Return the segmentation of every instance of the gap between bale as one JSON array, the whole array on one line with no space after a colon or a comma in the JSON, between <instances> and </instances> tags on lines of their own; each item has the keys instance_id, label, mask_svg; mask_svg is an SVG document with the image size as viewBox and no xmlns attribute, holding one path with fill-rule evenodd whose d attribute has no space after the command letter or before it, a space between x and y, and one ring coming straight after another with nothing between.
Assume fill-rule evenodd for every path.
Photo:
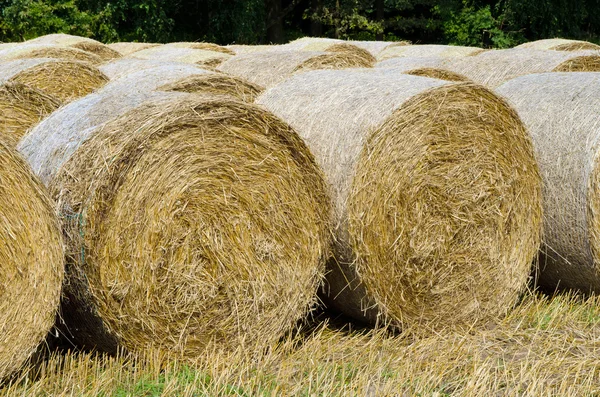
<instances>
[{"instance_id":1,"label":"gap between bale","mask_svg":"<svg viewBox=\"0 0 600 397\"><path fill-rule=\"evenodd\" d=\"M0 86L0 140L2 140L10 146L15 147L21 138L29 129L55 110L62 104L59 100L39 90L32 88L20 83L5 83Z\"/></svg>"},{"instance_id":2,"label":"gap between bale","mask_svg":"<svg viewBox=\"0 0 600 397\"><path fill-rule=\"evenodd\" d=\"M286 332L292 329L316 301L316 289L321 280L328 241L329 203L323 179L308 150L290 127L260 108L237 101L210 101L191 94L172 100L149 103L106 125L84 142L51 183L50 190L58 201L68 248L68 272L63 313L68 330L79 345L113 351L119 346L132 351L161 350L192 360L207 349L261 349L274 343Z\"/></svg>"},{"instance_id":3,"label":"gap between bale","mask_svg":"<svg viewBox=\"0 0 600 397\"><path fill-rule=\"evenodd\" d=\"M53 326L60 299L64 268L62 237L54 211L46 192L14 149L7 147L0 141L0 219L0 261L2 268L0 275L0 382L20 368L33 353Z\"/></svg>"},{"instance_id":4,"label":"gap between bale","mask_svg":"<svg viewBox=\"0 0 600 397\"><path fill-rule=\"evenodd\" d=\"M447 81L460 82L465 82L470 81L468 78L458 73L447 70L436 68L429 68L426 67L409 70L402 73L416 76L429 77Z\"/></svg>"},{"instance_id":5,"label":"gap between bale","mask_svg":"<svg viewBox=\"0 0 600 397\"><path fill-rule=\"evenodd\" d=\"M163 44L153 43L126 42L116 42L118 43L113 43L106 45L110 48L116 51L122 55L122 56L126 56L145 49L161 46Z\"/></svg>"}]
</instances>

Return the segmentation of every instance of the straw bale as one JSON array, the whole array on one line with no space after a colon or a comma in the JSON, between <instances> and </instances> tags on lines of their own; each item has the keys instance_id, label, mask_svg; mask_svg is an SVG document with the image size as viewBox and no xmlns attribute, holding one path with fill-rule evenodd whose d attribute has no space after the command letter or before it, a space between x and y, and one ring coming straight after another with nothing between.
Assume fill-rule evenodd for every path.
<instances>
[{"instance_id":1,"label":"straw bale","mask_svg":"<svg viewBox=\"0 0 600 397\"><path fill-rule=\"evenodd\" d=\"M32 127L48 115L58 108L62 104L59 100L39 90L32 88L20 83L5 83L0 85L0 140L3 140L8 146L15 147L22 136Z\"/></svg>"},{"instance_id":2,"label":"straw bale","mask_svg":"<svg viewBox=\"0 0 600 397\"><path fill-rule=\"evenodd\" d=\"M552 39L546 39L525 43L518 46L515 48L527 48L539 50L571 51L592 50L600 50L600 46L596 44L585 41L574 40L558 38L554 38Z\"/></svg>"},{"instance_id":3,"label":"straw bale","mask_svg":"<svg viewBox=\"0 0 600 397\"><path fill-rule=\"evenodd\" d=\"M424 68L442 68L447 58L437 57L395 57L397 58L392 58L379 62L375 66L376 68L389 69L393 69L399 72L403 72L415 69Z\"/></svg>"},{"instance_id":4,"label":"straw bale","mask_svg":"<svg viewBox=\"0 0 600 397\"><path fill-rule=\"evenodd\" d=\"M118 43L113 43L106 45L110 48L118 52L123 56L126 56L142 50L154 47L160 46L163 44L153 43L127 42L116 42Z\"/></svg>"},{"instance_id":5,"label":"straw bale","mask_svg":"<svg viewBox=\"0 0 600 397\"><path fill-rule=\"evenodd\" d=\"M570 69L574 71L600 71L600 56L591 51L577 52L544 51L526 48L513 48L513 49L489 51L473 57L459 59L447 60L443 67L447 69L463 75L476 82L493 88L511 79L528 74L540 73L556 71L566 71Z\"/></svg>"},{"instance_id":6,"label":"straw bale","mask_svg":"<svg viewBox=\"0 0 600 397\"><path fill-rule=\"evenodd\" d=\"M41 59L25 59L5 62L0 62L0 81L22 83L51 95L62 101L69 101L88 94L104 85L109 80L98 69L85 63L63 60Z\"/></svg>"},{"instance_id":7,"label":"straw bale","mask_svg":"<svg viewBox=\"0 0 600 397\"><path fill-rule=\"evenodd\" d=\"M168 47L183 48L187 48L205 50L216 52L219 52L230 55L236 55L235 51L223 46L217 44L205 42L175 42L171 43L164 44Z\"/></svg>"},{"instance_id":8,"label":"straw bale","mask_svg":"<svg viewBox=\"0 0 600 397\"><path fill-rule=\"evenodd\" d=\"M164 45L162 46L149 48L144 50L138 51L130 55L132 58L155 60L186 63L191 64L214 66L219 64L230 58L230 55L219 52L200 49L186 48L181 48Z\"/></svg>"},{"instance_id":9,"label":"straw bale","mask_svg":"<svg viewBox=\"0 0 600 397\"><path fill-rule=\"evenodd\" d=\"M16 151L0 142L0 219L0 261L2 268L0 275L0 379L4 379L22 366L44 339L54 323L59 303L64 272L64 257L61 232L53 208L45 191Z\"/></svg>"},{"instance_id":10,"label":"straw bale","mask_svg":"<svg viewBox=\"0 0 600 397\"><path fill-rule=\"evenodd\" d=\"M468 78L460 74L450 71L442 69L434 68L425 68L419 68L413 69L403 72L404 73L410 75L428 77L442 80L458 82L463 82L470 81Z\"/></svg>"},{"instance_id":11,"label":"straw bale","mask_svg":"<svg viewBox=\"0 0 600 397\"><path fill-rule=\"evenodd\" d=\"M279 47L281 47L287 50L310 51L323 51L328 52L333 51L338 46L345 47L352 51L362 50L368 52L373 57L377 56L382 51L389 46L396 43L392 42L370 41L352 41L327 38L304 37Z\"/></svg>"},{"instance_id":12,"label":"straw bale","mask_svg":"<svg viewBox=\"0 0 600 397\"><path fill-rule=\"evenodd\" d=\"M291 128L261 108L238 101L210 100L192 94L182 94L172 100L147 103L96 131L63 166L49 187L63 215L63 230L66 236L68 277L62 314L69 333L78 345L114 352L119 347L136 352L157 349L193 360L206 349L261 349L272 344L293 328L315 302L317 288L322 279L328 242L329 202L323 177L307 148Z\"/></svg>"},{"instance_id":13,"label":"straw bale","mask_svg":"<svg viewBox=\"0 0 600 397\"><path fill-rule=\"evenodd\" d=\"M240 78L220 73L206 73L186 77L176 82L167 84L158 88L159 91L170 91L205 94L224 95L229 96L242 101L252 103L264 90L264 88L246 81Z\"/></svg>"},{"instance_id":14,"label":"straw bale","mask_svg":"<svg viewBox=\"0 0 600 397\"><path fill-rule=\"evenodd\" d=\"M46 44L22 44L22 45L11 47L7 49L0 50L0 61L4 61L20 59L35 58L52 58L73 61L78 61L87 62L94 65L102 63L104 61L98 55L79 49L70 47Z\"/></svg>"},{"instance_id":15,"label":"straw bale","mask_svg":"<svg viewBox=\"0 0 600 397\"><path fill-rule=\"evenodd\" d=\"M497 92L509 99L526 125L533 140L537 159L543 180L544 218L544 245L538 282L541 286L551 290L567 288L577 289L586 292L600 292L600 222L598 218L599 211L600 183L598 161L600 149L598 115L600 111L600 73L547 73L520 77L498 87Z\"/></svg>"},{"instance_id":16,"label":"straw bale","mask_svg":"<svg viewBox=\"0 0 600 397\"><path fill-rule=\"evenodd\" d=\"M155 92L161 87L167 85L163 89L173 88L168 85L180 83L185 78L195 76L199 78L195 91L214 94L214 90L207 82L212 80L212 86L220 87L220 95L228 94L234 98L245 90L241 85L232 84L230 77L200 69L191 65L181 64L177 66L169 65L137 72L112 81L100 90L63 107L44 120L27 134L20 143L19 150L23 153L35 172L47 186L59 169L73 154L95 129L119 117L146 102L161 97L165 97L166 93ZM168 98L177 97L178 93L167 94ZM206 79L202 84L202 76Z\"/></svg>"},{"instance_id":17,"label":"straw bale","mask_svg":"<svg viewBox=\"0 0 600 397\"><path fill-rule=\"evenodd\" d=\"M60 33L58 34L51 34L43 36L27 41L26 43L37 44L47 44L65 46L75 48L95 54L105 61L121 57L120 53L110 48L106 45L98 41L88 38Z\"/></svg>"},{"instance_id":18,"label":"straw bale","mask_svg":"<svg viewBox=\"0 0 600 397\"><path fill-rule=\"evenodd\" d=\"M274 51L249 53L238 55L223 63L217 70L243 78L250 82L267 88L277 84L295 73L318 69L336 69L362 67L371 67L361 58L353 54L304 51L291 51L278 50Z\"/></svg>"},{"instance_id":19,"label":"straw bale","mask_svg":"<svg viewBox=\"0 0 600 397\"><path fill-rule=\"evenodd\" d=\"M394 46L389 46L377 56L377 60L382 61L390 58L399 57L444 57L448 58L472 56L487 51L483 49L476 47L455 46L449 45L396 45Z\"/></svg>"},{"instance_id":20,"label":"straw bale","mask_svg":"<svg viewBox=\"0 0 600 397\"><path fill-rule=\"evenodd\" d=\"M122 58L103 64L98 69L112 80L114 80L140 71L162 67L168 67L179 68L184 67L189 68L194 67L198 69L203 69L199 66L187 63L155 60L148 60L132 58Z\"/></svg>"},{"instance_id":21,"label":"straw bale","mask_svg":"<svg viewBox=\"0 0 600 397\"><path fill-rule=\"evenodd\" d=\"M376 69L353 71L315 71L296 76L266 91L257 101L296 129L312 151L328 179L335 202L334 260L329 263L325 302L357 319L370 322L385 321L401 327L408 332L423 333L448 327L460 327L505 314L513 305L526 285L540 241L541 217L541 183L534 157L532 145L518 117L506 103L485 88L469 83L456 83Z\"/></svg>"},{"instance_id":22,"label":"straw bale","mask_svg":"<svg viewBox=\"0 0 600 397\"><path fill-rule=\"evenodd\" d=\"M339 43L328 47L327 52L338 53L344 53L353 54L360 58L365 65L371 65L367 67L373 67L376 62L376 58L368 51L362 48L356 46L352 44L344 43Z\"/></svg>"},{"instance_id":23,"label":"straw bale","mask_svg":"<svg viewBox=\"0 0 600 397\"><path fill-rule=\"evenodd\" d=\"M256 52L261 52L281 49L285 49L285 45L229 45L225 47L233 51L236 55L249 53Z\"/></svg>"}]
</instances>

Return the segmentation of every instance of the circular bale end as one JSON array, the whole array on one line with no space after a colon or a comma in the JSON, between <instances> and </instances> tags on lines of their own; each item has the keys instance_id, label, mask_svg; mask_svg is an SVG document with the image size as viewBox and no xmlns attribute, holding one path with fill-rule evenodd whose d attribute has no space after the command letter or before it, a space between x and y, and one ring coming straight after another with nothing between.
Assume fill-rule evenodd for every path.
<instances>
[{"instance_id":1,"label":"circular bale end","mask_svg":"<svg viewBox=\"0 0 600 397\"><path fill-rule=\"evenodd\" d=\"M32 88L20 83L6 83L0 86L0 140L15 148L20 139L29 129L55 110L62 104L59 100L39 90Z\"/></svg>"},{"instance_id":2,"label":"circular bale end","mask_svg":"<svg viewBox=\"0 0 600 397\"><path fill-rule=\"evenodd\" d=\"M83 41L69 46L71 47L82 50L96 55L101 58L102 61L108 61L122 57L122 55L117 51L101 43L97 43L92 41Z\"/></svg>"},{"instance_id":3,"label":"circular bale end","mask_svg":"<svg viewBox=\"0 0 600 397\"><path fill-rule=\"evenodd\" d=\"M346 53L353 54L363 60L365 64L371 64L371 68L377 61L375 57L368 51L355 45L350 44L346 43L337 43L339 44L334 44L327 48L326 52L339 53Z\"/></svg>"},{"instance_id":4,"label":"circular bale end","mask_svg":"<svg viewBox=\"0 0 600 397\"><path fill-rule=\"evenodd\" d=\"M371 68L374 66L374 62L367 61L362 57L353 53L343 52L339 52L335 53L329 53L317 55L308 59L297 66L292 72L304 72L312 70L329 69L335 69L337 70L351 68Z\"/></svg>"},{"instance_id":5,"label":"circular bale end","mask_svg":"<svg viewBox=\"0 0 600 397\"><path fill-rule=\"evenodd\" d=\"M221 46L217 44L204 42L178 42L174 43L170 43L166 46L171 46L183 48L188 48L204 50L218 52L230 55L237 55L234 51L228 48Z\"/></svg>"},{"instance_id":6,"label":"circular bale end","mask_svg":"<svg viewBox=\"0 0 600 397\"><path fill-rule=\"evenodd\" d=\"M219 95L229 96L242 101L252 103L265 90L262 87L248 82L243 79L219 73L221 74L209 74L195 75L184 78L176 82L168 84L158 88L159 91L173 91L191 93L207 93Z\"/></svg>"},{"instance_id":7,"label":"circular bale end","mask_svg":"<svg viewBox=\"0 0 600 397\"><path fill-rule=\"evenodd\" d=\"M149 48L161 46L163 44L153 43L128 42L119 42L115 43L111 43L106 46L120 53L122 56L126 56L135 53L135 52L144 50Z\"/></svg>"},{"instance_id":8,"label":"circular bale end","mask_svg":"<svg viewBox=\"0 0 600 397\"><path fill-rule=\"evenodd\" d=\"M554 72L596 72L600 71L600 56L596 55L586 55L572 58L562 63L552 70Z\"/></svg>"},{"instance_id":9,"label":"circular bale end","mask_svg":"<svg viewBox=\"0 0 600 397\"><path fill-rule=\"evenodd\" d=\"M0 220L0 261L2 268L0 275L0 379L4 379L20 368L34 352L54 324L56 314L59 304L64 270L62 238L59 226L51 204L42 186L33 176L28 166L15 151L0 142Z\"/></svg>"},{"instance_id":10,"label":"circular bale end","mask_svg":"<svg viewBox=\"0 0 600 397\"><path fill-rule=\"evenodd\" d=\"M63 315L76 342L84 346L112 351L118 346L134 351L157 349L193 360L206 349L262 348L275 342L304 316L315 301L317 287L321 281L328 242L329 202L323 177L306 146L290 127L259 107L237 101L211 100L194 95L181 94L165 101L151 102L104 126L80 146L49 186L59 202L68 249L68 267L73 268L66 292L72 307L63 307Z\"/></svg>"},{"instance_id":11,"label":"circular bale end","mask_svg":"<svg viewBox=\"0 0 600 397\"><path fill-rule=\"evenodd\" d=\"M600 50L600 46L596 44L588 42L574 42L568 43L558 45L552 48L552 50L559 51L577 51L592 50L596 50L594 51Z\"/></svg>"},{"instance_id":12,"label":"circular bale end","mask_svg":"<svg viewBox=\"0 0 600 397\"><path fill-rule=\"evenodd\" d=\"M485 321L504 315L516 302L526 285L532 269L532 261L539 247L542 221L541 182L530 138L516 113L501 99L485 88L467 83L456 83L432 89L410 99L370 136L359 159L348 203L350 239L357 256L356 269L369 293L375 298L381 311L404 330L419 334L451 328L468 328L478 321Z\"/></svg>"},{"instance_id":13,"label":"circular bale end","mask_svg":"<svg viewBox=\"0 0 600 397\"><path fill-rule=\"evenodd\" d=\"M62 101L69 101L86 95L105 85L110 80L95 67L80 62L66 61L48 61L29 68L20 72L11 78L10 81L21 83L40 90Z\"/></svg>"},{"instance_id":14,"label":"circular bale end","mask_svg":"<svg viewBox=\"0 0 600 397\"><path fill-rule=\"evenodd\" d=\"M422 67L424 68L419 68L410 70L402 73L410 75L427 77L434 78L441 80L457 82L467 82L471 80L463 75L447 70L436 68Z\"/></svg>"},{"instance_id":15,"label":"circular bale end","mask_svg":"<svg viewBox=\"0 0 600 397\"><path fill-rule=\"evenodd\" d=\"M95 54L75 48L48 45L39 47L33 46L30 48L26 46L21 50L17 47L14 52L8 55L9 59L45 58L51 58L72 61L80 61L89 63L93 65L99 64L103 62L102 58Z\"/></svg>"}]
</instances>

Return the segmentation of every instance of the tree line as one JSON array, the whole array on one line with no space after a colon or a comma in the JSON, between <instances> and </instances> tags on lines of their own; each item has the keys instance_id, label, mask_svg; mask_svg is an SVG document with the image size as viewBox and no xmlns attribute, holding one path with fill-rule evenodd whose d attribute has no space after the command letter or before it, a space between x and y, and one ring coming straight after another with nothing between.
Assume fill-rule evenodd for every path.
<instances>
[{"instance_id":1,"label":"tree line","mask_svg":"<svg viewBox=\"0 0 600 397\"><path fill-rule=\"evenodd\" d=\"M0 0L0 41L20 41L50 33L63 32L92 38L105 42L128 41L163 42L180 41L207 41L222 44L250 44L283 43L306 35L363 40L409 40L415 43L437 43L502 48L513 46L526 41L552 37L582 39L596 42L600 40L600 0L297 0Z\"/></svg>"}]
</instances>

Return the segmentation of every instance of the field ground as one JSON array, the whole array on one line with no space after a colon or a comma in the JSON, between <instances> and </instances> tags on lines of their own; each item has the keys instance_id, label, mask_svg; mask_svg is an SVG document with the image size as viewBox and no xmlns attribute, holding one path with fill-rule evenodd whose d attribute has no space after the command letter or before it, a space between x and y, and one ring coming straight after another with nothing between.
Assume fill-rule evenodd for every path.
<instances>
[{"instance_id":1,"label":"field ground","mask_svg":"<svg viewBox=\"0 0 600 397\"><path fill-rule=\"evenodd\" d=\"M554 396L600 396L600 297L582 299L568 294L551 298L529 293L507 318L464 334L450 333L418 340L406 335L393 335L385 330L367 331L342 329L327 322L318 322L281 342L275 349L259 356L248 355L241 351L226 354L209 352L194 365L178 363L155 357L107 357L84 354L55 354L38 367L28 369L0 391L1 396L317 396Z\"/></svg>"}]
</instances>

